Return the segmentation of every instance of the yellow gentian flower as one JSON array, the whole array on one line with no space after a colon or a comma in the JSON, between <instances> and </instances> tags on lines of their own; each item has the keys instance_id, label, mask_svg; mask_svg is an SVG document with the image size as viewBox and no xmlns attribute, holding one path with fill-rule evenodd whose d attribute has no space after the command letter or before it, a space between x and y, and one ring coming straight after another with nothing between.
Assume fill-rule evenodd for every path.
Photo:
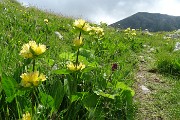
<instances>
[{"instance_id":1,"label":"yellow gentian flower","mask_svg":"<svg viewBox=\"0 0 180 120\"><path fill-rule=\"evenodd\" d=\"M29 112L25 112L27 113L23 114L22 120L31 120L31 116Z\"/></svg>"},{"instance_id":2,"label":"yellow gentian flower","mask_svg":"<svg viewBox=\"0 0 180 120\"><path fill-rule=\"evenodd\" d=\"M134 36L136 36L136 30L134 29L131 30L131 35Z\"/></svg>"},{"instance_id":3,"label":"yellow gentian flower","mask_svg":"<svg viewBox=\"0 0 180 120\"><path fill-rule=\"evenodd\" d=\"M136 36L136 32L132 32L131 34L132 36Z\"/></svg>"},{"instance_id":4,"label":"yellow gentian flower","mask_svg":"<svg viewBox=\"0 0 180 120\"><path fill-rule=\"evenodd\" d=\"M96 30L96 34L100 35L104 35L104 30L102 28L98 27L97 26L95 32Z\"/></svg>"},{"instance_id":5,"label":"yellow gentian flower","mask_svg":"<svg viewBox=\"0 0 180 120\"><path fill-rule=\"evenodd\" d=\"M104 35L104 31L103 28L97 27L91 27L92 32L90 32L91 35L96 34L100 36L103 36Z\"/></svg>"},{"instance_id":6,"label":"yellow gentian flower","mask_svg":"<svg viewBox=\"0 0 180 120\"><path fill-rule=\"evenodd\" d=\"M48 19L44 19L44 21L47 25L49 21L48 20Z\"/></svg>"},{"instance_id":7,"label":"yellow gentian flower","mask_svg":"<svg viewBox=\"0 0 180 120\"><path fill-rule=\"evenodd\" d=\"M71 71L77 71L81 70L85 68L85 65L81 63L78 63L80 64L76 66L76 65L71 62L67 65L67 68Z\"/></svg>"},{"instance_id":8,"label":"yellow gentian flower","mask_svg":"<svg viewBox=\"0 0 180 120\"><path fill-rule=\"evenodd\" d=\"M46 46L41 44L37 45L35 41L29 41L29 43L25 44L22 46L22 50L20 51L20 55L24 57L25 58L32 58L36 55L38 55L43 54L46 50Z\"/></svg>"},{"instance_id":9,"label":"yellow gentian flower","mask_svg":"<svg viewBox=\"0 0 180 120\"><path fill-rule=\"evenodd\" d=\"M73 40L74 46L79 47L83 44L82 38L83 39L81 36L80 38L78 37Z\"/></svg>"},{"instance_id":10,"label":"yellow gentian flower","mask_svg":"<svg viewBox=\"0 0 180 120\"><path fill-rule=\"evenodd\" d=\"M25 44L22 46L22 50L20 51L20 55L24 57L25 58L32 58L33 56L33 55L30 51L30 45L29 44Z\"/></svg>"},{"instance_id":11,"label":"yellow gentian flower","mask_svg":"<svg viewBox=\"0 0 180 120\"><path fill-rule=\"evenodd\" d=\"M74 27L80 30L87 32L91 31L91 27L88 22L87 24L86 21L82 19L77 19L79 20L75 20L75 22L73 24Z\"/></svg>"},{"instance_id":12,"label":"yellow gentian flower","mask_svg":"<svg viewBox=\"0 0 180 120\"><path fill-rule=\"evenodd\" d=\"M75 20L74 24L73 22L74 27L76 27L80 29L82 29L83 28L85 24L85 20L81 19L77 19L79 20Z\"/></svg>"},{"instance_id":13,"label":"yellow gentian flower","mask_svg":"<svg viewBox=\"0 0 180 120\"><path fill-rule=\"evenodd\" d=\"M128 32L132 29L130 27L126 29L125 32Z\"/></svg>"},{"instance_id":14,"label":"yellow gentian flower","mask_svg":"<svg viewBox=\"0 0 180 120\"><path fill-rule=\"evenodd\" d=\"M38 86L40 82L47 80L46 79L45 75L41 74L39 76L39 71L34 71L36 72L24 73L20 76L22 78L21 83L21 85L25 87L29 87L33 85L36 86Z\"/></svg>"},{"instance_id":15,"label":"yellow gentian flower","mask_svg":"<svg viewBox=\"0 0 180 120\"><path fill-rule=\"evenodd\" d=\"M46 50L46 46L41 44L37 45L38 44L32 44L31 46L30 44L32 51L33 49L33 51L35 55L39 55L45 52Z\"/></svg>"},{"instance_id":16,"label":"yellow gentian flower","mask_svg":"<svg viewBox=\"0 0 180 120\"><path fill-rule=\"evenodd\" d=\"M82 28L83 30L88 32L92 30L90 25L88 24L90 23L85 23L84 27Z\"/></svg>"}]
</instances>

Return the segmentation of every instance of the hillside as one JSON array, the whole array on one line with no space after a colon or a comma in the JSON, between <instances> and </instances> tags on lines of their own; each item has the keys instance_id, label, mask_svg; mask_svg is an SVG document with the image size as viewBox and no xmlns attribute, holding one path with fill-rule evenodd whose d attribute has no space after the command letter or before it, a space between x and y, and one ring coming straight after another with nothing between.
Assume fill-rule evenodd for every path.
<instances>
[{"instance_id":1,"label":"hillside","mask_svg":"<svg viewBox=\"0 0 180 120\"><path fill-rule=\"evenodd\" d=\"M139 12L135 14L122 20L121 20L110 25L111 26L116 28L120 28L125 29L129 27L136 29L137 29L141 28L142 30L147 29L150 31L156 32L157 31L171 31L175 30L180 29L180 17L178 16L172 16L164 14L156 13Z\"/></svg>"},{"instance_id":2,"label":"hillside","mask_svg":"<svg viewBox=\"0 0 180 120\"><path fill-rule=\"evenodd\" d=\"M130 29L122 30L118 30L103 24L99 25L85 21L81 19L76 19L45 12L33 7L23 7L14 0L4 0L0 2L0 96L0 120L68 120L144 120L148 119L157 120L179 120L180 106L180 54L180 50L174 51L174 46L180 41L179 39L163 38L169 32L155 32L151 35L146 34L139 30Z\"/></svg>"}]
</instances>

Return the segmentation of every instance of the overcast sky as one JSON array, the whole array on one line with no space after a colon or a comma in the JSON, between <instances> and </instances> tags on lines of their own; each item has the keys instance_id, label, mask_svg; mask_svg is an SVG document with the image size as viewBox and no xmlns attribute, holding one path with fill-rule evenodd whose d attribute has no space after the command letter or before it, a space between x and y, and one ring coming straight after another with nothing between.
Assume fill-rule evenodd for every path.
<instances>
[{"instance_id":1,"label":"overcast sky","mask_svg":"<svg viewBox=\"0 0 180 120\"><path fill-rule=\"evenodd\" d=\"M98 23L102 21L103 22L105 22L109 24L113 23L125 18L138 12L142 12L159 13L172 15L176 16L180 16L180 0L18 0L19 2L24 4L25 5L32 5L42 9L53 11L57 13L59 13L66 16L72 16L76 18L82 18L92 22Z\"/></svg>"}]
</instances>

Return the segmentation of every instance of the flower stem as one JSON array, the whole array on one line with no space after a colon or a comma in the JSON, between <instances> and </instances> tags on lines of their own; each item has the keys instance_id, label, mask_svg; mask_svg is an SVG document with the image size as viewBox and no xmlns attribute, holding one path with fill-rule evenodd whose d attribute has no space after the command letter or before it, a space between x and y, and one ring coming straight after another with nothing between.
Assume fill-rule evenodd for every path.
<instances>
[{"instance_id":1,"label":"flower stem","mask_svg":"<svg viewBox=\"0 0 180 120\"><path fill-rule=\"evenodd\" d=\"M35 101L34 88L33 88L31 92L31 96L32 108L32 116L34 114L35 110L34 111Z\"/></svg>"},{"instance_id":2,"label":"flower stem","mask_svg":"<svg viewBox=\"0 0 180 120\"><path fill-rule=\"evenodd\" d=\"M21 109L19 105L19 102L17 100L17 95L15 98L17 110L18 112L18 116L20 120L20 113Z\"/></svg>"},{"instance_id":3,"label":"flower stem","mask_svg":"<svg viewBox=\"0 0 180 120\"><path fill-rule=\"evenodd\" d=\"M76 62L76 68L78 65L78 61L79 51L79 47L77 51ZM80 40L81 35L81 31L80 30L79 38Z\"/></svg>"},{"instance_id":4,"label":"flower stem","mask_svg":"<svg viewBox=\"0 0 180 120\"><path fill-rule=\"evenodd\" d=\"M80 39L82 33L81 32L80 30L79 39Z\"/></svg>"},{"instance_id":5,"label":"flower stem","mask_svg":"<svg viewBox=\"0 0 180 120\"><path fill-rule=\"evenodd\" d=\"M33 87L31 92L31 96L32 108L32 115L34 112L35 100L35 98L34 87ZM35 59L33 59L33 64L32 62L33 66L33 70L32 70L34 73L35 69Z\"/></svg>"},{"instance_id":6,"label":"flower stem","mask_svg":"<svg viewBox=\"0 0 180 120\"><path fill-rule=\"evenodd\" d=\"M78 65L78 61L79 51L79 47L77 51L76 62L76 68Z\"/></svg>"},{"instance_id":7,"label":"flower stem","mask_svg":"<svg viewBox=\"0 0 180 120\"><path fill-rule=\"evenodd\" d=\"M47 35L48 29L48 25L46 23L46 31L45 36L46 34L45 38L46 36L46 41L48 41L48 43L49 43Z\"/></svg>"},{"instance_id":8,"label":"flower stem","mask_svg":"<svg viewBox=\"0 0 180 120\"><path fill-rule=\"evenodd\" d=\"M78 73L75 73L75 80L73 82L73 92L77 92L77 87L78 77ZM78 65L79 63L79 59L78 61L79 57L79 49L78 47L77 52L75 64L76 70ZM81 32L80 30L79 37L79 41L81 37Z\"/></svg>"},{"instance_id":9,"label":"flower stem","mask_svg":"<svg viewBox=\"0 0 180 120\"><path fill-rule=\"evenodd\" d=\"M32 70L34 73L35 69L35 59L33 59L33 70Z\"/></svg>"}]
</instances>

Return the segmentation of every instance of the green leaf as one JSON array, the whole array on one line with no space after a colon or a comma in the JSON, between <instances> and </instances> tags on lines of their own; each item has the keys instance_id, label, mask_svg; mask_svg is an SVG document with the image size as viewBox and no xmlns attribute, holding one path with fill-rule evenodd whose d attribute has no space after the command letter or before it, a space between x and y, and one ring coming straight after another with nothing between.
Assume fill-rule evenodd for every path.
<instances>
[{"instance_id":1,"label":"green leaf","mask_svg":"<svg viewBox=\"0 0 180 120\"><path fill-rule=\"evenodd\" d=\"M99 108L101 107L97 108L91 108L87 111L89 111L88 119L91 120L105 120L105 114L103 108Z\"/></svg>"},{"instance_id":2,"label":"green leaf","mask_svg":"<svg viewBox=\"0 0 180 120\"><path fill-rule=\"evenodd\" d=\"M112 99L116 99L115 98L116 95L112 95L107 93L102 92L104 91L99 90L98 91L94 91L95 94L96 92L96 94L101 96L104 97Z\"/></svg>"},{"instance_id":3,"label":"green leaf","mask_svg":"<svg viewBox=\"0 0 180 120\"><path fill-rule=\"evenodd\" d=\"M55 74L70 74L72 72L69 70L65 69L62 69L58 70L54 70L50 73Z\"/></svg>"},{"instance_id":4,"label":"green leaf","mask_svg":"<svg viewBox=\"0 0 180 120\"><path fill-rule=\"evenodd\" d=\"M54 64L54 60L52 59L46 59L46 63L50 66L52 66Z\"/></svg>"},{"instance_id":5,"label":"green leaf","mask_svg":"<svg viewBox=\"0 0 180 120\"><path fill-rule=\"evenodd\" d=\"M88 92L78 92L72 95L71 96L71 103L75 101L82 100L87 93L88 95Z\"/></svg>"},{"instance_id":6,"label":"green leaf","mask_svg":"<svg viewBox=\"0 0 180 120\"><path fill-rule=\"evenodd\" d=\"M64 88L61 81L59 80L58 80L54 82L51 88L52 88L51 91L51 96L53 97L54 101L55 108L58 109L60 106L62 102L64 95Z\"/></svg>"},{"instance_id":7,"label":"green leaf","mask_svg":"<svg viewBox=\"0 0 180 120\"><path fill-rule=\"evenodd\" d=\"M1 78L2 72L2 65L0 63L0 82L2 78L2 76ZM2 91L3 90L1 81L0 84L0 95Z\"/></svg>"},{"instance_id":8,"label":"green leaf","mask_svg":"<svg viewBox=\"0 0 180 120\"><path fill-rule=\"evenodd\" d=\"M114 87L112 83L108 82L107 84L107 88L113 88Z\"/></svg>"},{"instance_id":9,"label":"green leaf","mask_svg":"<svg viewBox=\"0 0 180 120\"><path fill-rule=\"evenodd\" d=\"M135 94L134 90L133 90L125 84L122 82L117 82L116 87L115 85L115 89L129 90L130 91L132 96L136 95Z\"/></svg>"},{"instance_id":10,"label":"green leaf","mask_svg":"<svg viewBox=\"0 0 180 120\"><path fill-rule=\"evenodd\" d=\"M85 97L84 95L82 102L83 100L83 104L88 111L90 108L95 108L98 103L99 96L93 93L87 93L86 95L85 93Z\"/></svg>"},{"instance_id":11,"label":"green leaf","mask_svg":"<svg viewBox=\"0 0 180 120\"><path fill-rule=\"evenodd\" d=\"M31 63L32 59L28 58L29 59L24 59L24 66L29 65Z\"/></svg>"},{"instance_id":12,"label":"green leaf","mask_svg":"<svg viewBox=\"0 0 180 120\"><path fill-rule=\"evenodd\" d=\"M91 62L91 64L90 62L88 66L90 66L96 68L100 65L96 62Z\"/></svg>"},{"instance_id":13,"label":"green leaf","mask_svg":"<svg viewBox=\"0 0 180 120\"><path fill-rule=\"evenodd\" d=\"M87 50L83 48L79 48L81 49L78 51L80 51L80 55L84 56L85 57L89 60L91 60L91 61L95 59L94 53L95 52L91 50Z\"/></svg>"},{"instance_id":14,"label":"green leaf","mask_svg":"<svg viewBox=\"0 0 180 120\"><path fill-rule=\"evenodd\" d=\"M17 96L24 96L26 94L26 90L23 90L19 89L16 93Z\"/></svg>"},{"instance_id":15,"label":"green leaf","mask_svg":"<svg viewBox=\"0 0 180 120\"><path fill-rule=\"evenodd\" d=\"M84 73L90 72L91 71L95 69L95 67L92 67L88 66L86 67L81 71Z\"/></svg>"},{"instance_id":16,"label":"green leaf","mask_svg":"<svg viewBox=\"0 0 180 120\"><path fill-rule=\"evenodd\" d=\"M7 96L6 100L9 102L10 102L14 99L16 91L16 87L17 85L16 81L12 78L4 74L2 74L2 87L5 92L6 96Z\"/></svg>"},{"instance_id":17,"label":"green leaf","mask_svg":"<svg viewBox=\"0 0 180 120\"><path fill-rule=\"evenodd\" d=\"M178 60L174 60L175 68L178 68L176 69L180 70L180 61Z\"/></svg>"},{"instance_id":18,"label":"green leaf","mask_svg":"<svg viewBox=\"0 0 180 120\"><path fill-rule=\"evenodd\" d=\"M45 106L49 107L54 108L54 99L49 95L45 93L41 92L39 94L41 103Z\"/></svg>"},{"instance_id":19,"label":"green leaf","mask_svg":"<svg viewBox=\"0 0 180 120\"><path fill-rule=\"evenodd\" d=\"M85 67L82 71L84 73L90 72L91 71L97 68L98 64L95 62L93 62L91 63L86 64L88 63L85 64L89 65Z\"/></svg>"},{"instance_id":20,"label":"green leaf","mask_svg":"<svg viewBox=\"0 0 180 120\"><path fill-rule=\"evenodd\" d=\"M69 60L73 60L74 53L66 52L61 53L59 56L61 59Z\"/></svg>"},{"instance_id":21,"label":"green leaf","mask_svg":"<svg viewBox=\"0 0 180 120\"><path fill-rule=\"evenodd\" d=\"M70 88L70 79L68 82L68 79L64 79L64 91L67 95L67 96L69 99L71 95Z\"/></svg>"},{"instance_id":22,"label":"green leaf","mask_svg":"<svg viewBox=\"0 0 180 120\"><path fill-rule=\"evenodd\" d=\"M90 119L94 119L103 120L102 115L103 117L103 109L100 108L102 107L97 107L98 105L99 100L99 96L94 93L89 93L85 94L85 95L82 100L84 106L89 112L88 118Z\"/></svg>"},{"instance_id":23,"label":"green leaf","mask_svg":"<svg viewBox=\"0 0 180 120\"><path fill-rule=\"evenodd\" d=\"M1 81L2 69L2 65L0 63L0 79Z\"/></svg>"},{"instance_id":24,"label":"green leaf","mask_svg":"<svg viewBox=\"0 0 180 120\"><path fill-rule=\"evenodd\" d=\"M86 58L86 57L79 55L79 61L87 65L89 64L89 63Z\"/></svg>"},{"instance_id":25,"label":"green leaf","mask_svg":"<svg viewBox=\"0 0 180 120\"><path fill-rule=\"evenodd\" d=\"M0 83L0 95L2 91L3 90L1 82Z\"/></svg>"}]
</instances>

